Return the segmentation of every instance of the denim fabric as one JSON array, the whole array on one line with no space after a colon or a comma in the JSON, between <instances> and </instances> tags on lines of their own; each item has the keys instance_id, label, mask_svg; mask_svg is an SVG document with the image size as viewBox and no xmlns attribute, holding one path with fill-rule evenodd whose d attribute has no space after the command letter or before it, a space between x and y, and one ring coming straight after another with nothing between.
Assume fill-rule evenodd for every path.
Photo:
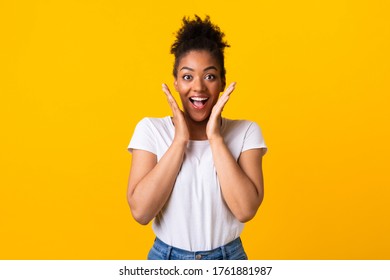
<instances>
[{"instance_id":1,"label":"denim fabric","mask_svg":"<svg viewBox=\"0 0 390 280\"><path fill-rule=\"evenodd\" d=\"M247 256L242 245L241 239L238 238L225 245L209 251L188 251L177 248L171 246L166 244L156 237L155 241L148 255L148 260L248 260Z\"/></svg>"}]
</instances>

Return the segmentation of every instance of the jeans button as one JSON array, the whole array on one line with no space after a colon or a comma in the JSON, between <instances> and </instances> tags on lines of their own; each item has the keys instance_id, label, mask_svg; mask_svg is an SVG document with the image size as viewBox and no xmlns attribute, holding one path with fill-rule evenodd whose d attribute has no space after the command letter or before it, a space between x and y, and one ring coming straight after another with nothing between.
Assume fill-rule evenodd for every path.
<instances>
[{"instance_id":1,"label":"jeans button","mask_svg":"<svg viewBox=\"0 0 390 280\"><path fill-rule=\"evenodd\" d=\"M202 259L202 255L198 254L195 256L196 261L197 260L201 260Z\"/></svg>"}]
</instances>

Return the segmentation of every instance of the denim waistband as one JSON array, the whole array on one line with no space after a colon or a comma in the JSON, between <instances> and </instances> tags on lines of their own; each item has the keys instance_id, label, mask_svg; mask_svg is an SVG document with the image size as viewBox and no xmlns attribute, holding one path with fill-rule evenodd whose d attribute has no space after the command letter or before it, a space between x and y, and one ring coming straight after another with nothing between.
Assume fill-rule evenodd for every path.
<instances>
[{"instance_id":1,"label":"denim waistband","mask_svg":"<svg viewBox=\"0 0 390 280\"><path fill-rule=\"evenodd\" d=\"M163 259L188 260L214 260L243 259L247 259L246 255L243 248L241 240L239 237L225 245L219 247L212 250L204 251L189 251L171 246L165 243L156 237L153 247L151 251L156 250L159 254L162 260Z\"/></svg>"}]
</instances>

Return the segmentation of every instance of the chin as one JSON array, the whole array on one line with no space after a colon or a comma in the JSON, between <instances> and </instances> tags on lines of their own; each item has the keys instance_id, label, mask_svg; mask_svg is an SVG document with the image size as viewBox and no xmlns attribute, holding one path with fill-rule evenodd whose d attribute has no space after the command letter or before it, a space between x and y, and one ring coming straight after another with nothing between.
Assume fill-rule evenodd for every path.
<instances>
[{"instance_id":1,"label":"chin","mask_svg":"<svg viewBox=\"0 0 390 280\"><path fill-rule=\"evenodd\" d=\"M190 119L195 122L201 123L202 122L207 122L209 120L210 114L211 113L202 115L198 114L193 114L189 113L187 114Z\"/></svg>"}]
</instances>

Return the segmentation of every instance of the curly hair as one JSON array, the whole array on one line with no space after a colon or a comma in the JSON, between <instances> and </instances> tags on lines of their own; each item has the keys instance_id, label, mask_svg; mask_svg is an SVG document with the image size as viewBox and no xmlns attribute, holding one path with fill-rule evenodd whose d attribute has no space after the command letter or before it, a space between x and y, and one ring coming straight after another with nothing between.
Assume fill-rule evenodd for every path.
<instances>
[{"instance_id":1,"label":"curly hair","mask_svg":"<svg viewBox=\"0 0 390 280\"><path fill-rule=\"evenodd\" d=\"M189 52L195 50L205 50L210 52L217 60L221 67L221 77L224 81L226 72L224 65L224 47L231 47L223 39L225 35L224 33L220 31L220 28L212 23L207 15L203 21L199 16L196 15L194 20L184 17L182 26L176 34L176 39L171 48L171 52L175 57L173 72L174 77L177 77L177 69L181 59L184 56Z\"/></svg>"}]
</instances>

